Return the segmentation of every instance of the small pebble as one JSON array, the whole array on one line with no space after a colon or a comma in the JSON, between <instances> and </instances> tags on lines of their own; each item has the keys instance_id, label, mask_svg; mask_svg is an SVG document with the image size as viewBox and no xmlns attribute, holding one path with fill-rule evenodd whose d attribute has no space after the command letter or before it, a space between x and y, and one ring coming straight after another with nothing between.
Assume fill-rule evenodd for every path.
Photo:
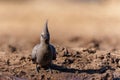
<instances>
[{"instance_id":1,"label":"small pebble","mask_svg":"<svg viewBox=\"0 0 120 80\"><path fill-rule=\"evenodd\" d=\"M88 53L96 53L96 49L92 48L90 49L88 49Z\"/></svg>"}]
</instances>

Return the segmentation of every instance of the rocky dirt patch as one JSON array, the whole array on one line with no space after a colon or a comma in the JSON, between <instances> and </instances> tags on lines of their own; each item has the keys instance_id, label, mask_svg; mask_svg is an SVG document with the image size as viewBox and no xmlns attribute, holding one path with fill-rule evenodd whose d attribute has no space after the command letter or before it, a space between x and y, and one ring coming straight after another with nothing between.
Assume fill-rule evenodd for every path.
<instances>
[{"instance_id":1,"label":"rocky dirt patch","mask_svg":"<svg viewBox=\"0 0 120 80\"><path fill-rule=\"evenodd\" d=\"M120 51L118 50L112 50L106 51L108 50L102 50L99 45L103 46L100 41L95 40L91 40L87 42L87 43L91 45L86 46L88 47L81 48L83 47L71 48L67 47L63 47L59 45L55 45L57 52L57 59L53 61L53 63L52 68L51 66L52 71L42 69L41 68L40 73L37 73L35 69L35 65L33 63L32 65L31 56L31 52L34 42L25 42L30 45L28 46L27 44L26 48L22 48L24 47L20 45L20 43L15 44L5 43L6 44L1 43L0 56L0 80L119 80L120 78ZM72 41L74 41L73 39Z\"/></svg>"}]
</instances>

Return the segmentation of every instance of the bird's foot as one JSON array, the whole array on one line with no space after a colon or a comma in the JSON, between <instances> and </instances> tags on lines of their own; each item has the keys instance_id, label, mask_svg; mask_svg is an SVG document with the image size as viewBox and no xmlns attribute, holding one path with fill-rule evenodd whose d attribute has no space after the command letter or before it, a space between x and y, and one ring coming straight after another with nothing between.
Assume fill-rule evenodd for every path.
<instances>
[{"instance_id":1,"label":"bird's foot","mask_svg":"<svg viewBox=\"0 0 120 80\"><path fill-rule=\"evenodd\" d=\"M52 71L51 66L44 66L44 71L45 69L47 73L48 72L52 73Z\"/></svg>"},{"instance_id":2,"label":"bird's foot","mask_svg":"<svg viewBox=\"0 0 120 80\"><path fill-rule=\"evenodd\" d=\"M45 71L52 73L52 69L50 67Z\"/></svg>"}]
</instances>

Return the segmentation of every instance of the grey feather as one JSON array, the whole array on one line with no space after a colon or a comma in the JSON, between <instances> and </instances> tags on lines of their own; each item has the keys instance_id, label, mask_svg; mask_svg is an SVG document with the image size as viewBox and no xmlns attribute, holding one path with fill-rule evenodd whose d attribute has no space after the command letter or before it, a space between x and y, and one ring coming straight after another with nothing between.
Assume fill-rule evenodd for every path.
<instances>
[{"instance_id":1,"label":"grey feather","mask_svg":"<svg viewBox=\"0 0 120 80\"><path fill-rule=\"evenodd\" d=\"M40 44L37 51L36 58L37 56L36 63L40 65L40 66L44 66L42 67L50 65L52 61L53 55L51 49L49 45L41 44Z\"/></svg>"},{"instance_id":2,"label":"grey feather","mask_svg":"<svg viewBox=\"0 0 120 80\"><path fill-rule=\"evenodd\" d=\"M32 52L32 58L33 64L34 62L37 66L37 64L41 66L41 67L45 67L45 66L49 67L52 63L53 62L51 61L56 59L56 50L54 46L49 43L50 39L50 35L48 29L48 25L47 24L49 23L46 22L45 26L42 33L40 37L41 41L41 43L36 45L33 49Z\"/></svg>"},{"instance_id":3,"label":"grey feather","mask_svg":"<svg viewBox=\"0 0 120 80\"><path fill-rule=\"evenodd\" d=\"M36 61L36 58L37 50L39 46L39 44L38 44L33 48L31 56L32 57L32 61L35 65Z\"/></svg>"},{"instance_id":4,"label":"grey feather","mask_svg":"<svg viewBox=\"0 0 120 80\"><path fill-rule=\"evenodd\" d=\"M55 48L51 43L50 46L53 56L53 60L56 60L56 49Z\"/></svg>"}]
</instances>

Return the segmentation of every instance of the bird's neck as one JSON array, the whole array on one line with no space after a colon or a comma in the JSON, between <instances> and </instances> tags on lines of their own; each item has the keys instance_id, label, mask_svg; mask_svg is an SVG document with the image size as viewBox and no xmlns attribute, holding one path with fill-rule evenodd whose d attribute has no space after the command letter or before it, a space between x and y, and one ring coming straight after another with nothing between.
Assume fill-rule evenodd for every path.
<instances>
[{"instance_id":1,"label":"bird's neck","mask_svg":"<svg viewBox=\"0 0 120 80\"><path fill-rule=\"evenodd\" d=\"M41 44L44 45L49 45L49 42L47 42L41 41Z\"/></svg>"}]
</instances>

